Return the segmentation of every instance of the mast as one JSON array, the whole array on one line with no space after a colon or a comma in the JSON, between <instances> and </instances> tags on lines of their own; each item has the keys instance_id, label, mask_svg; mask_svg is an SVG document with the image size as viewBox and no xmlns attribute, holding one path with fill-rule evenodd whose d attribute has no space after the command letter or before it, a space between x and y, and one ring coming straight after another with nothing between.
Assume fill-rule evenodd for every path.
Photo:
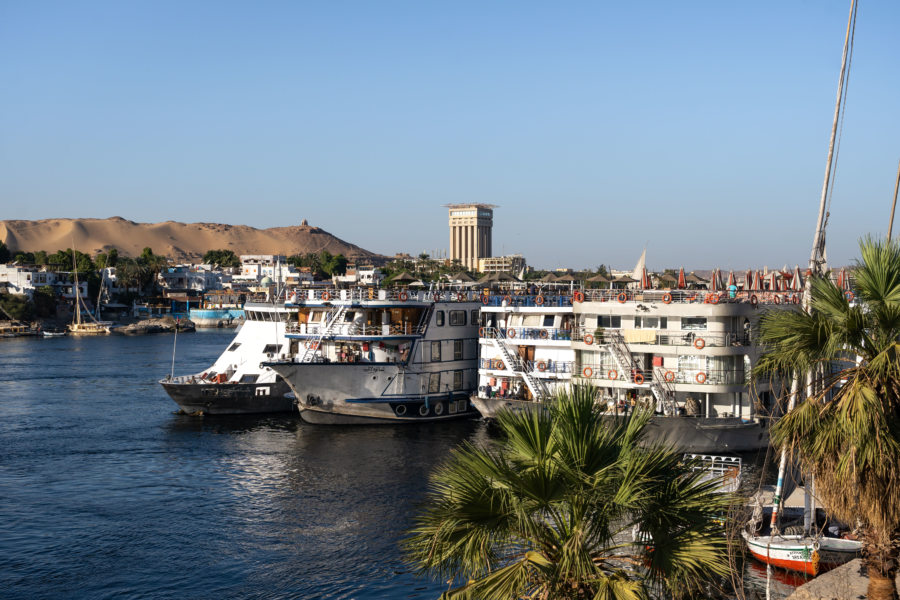
<instances>
[{"instance_id":1,"label":"mast","mask_svg":"<svg viewBox=\"0 0 900 600\"><path fill-rule=\"evenodd\" d=\"M900 189L900 163L898 163L898 167L897 178L895 185L893 200L887 236L888 243L891 239L891 234L898 194L898 189Z\"/></svg>"},{"instance_id":2,"label":"mast","mask_svg":"<svg viewBox=\"0 0 900 600\"><path fill-rule=\"evenodd\" d=\"M73 247L73 270L75 282L75 297L76 319L76 324L79 325L82 323L80 306L81 302L79 290L79 286L77 266L76 259L75 250Z\"/></svg>"},{"instance_id":3,"label":"mast","mask_svg":"<svg viewBox=\"0 0 900 600\"><path fill-rule=\"evenodd\" d=\"M808 312L810 308L812 277L824 275L825 261L825 230L828 214L826 210L833 169L836 161L834 151L841 111L846 97L845 83L849 77L848 54L851 47L852 34L855 28L857 5L856 0L851 0L851 4L845 37L836 103L827 157L825 174L815 232L809 264L809 272L802 295L802 309ZM777 524L782 502L781 497L788 459L788 448L784 447L781 454L777 483L773 499L773 507L771 519L771 529L773 536L778 530ZM796 372L793 376L790 399L786 411L790 412L795 407L801 386L800 384L803 374ZM807 395L814 393L814 373L810 369L807 374Z\"/></svg>"}]
</instances>

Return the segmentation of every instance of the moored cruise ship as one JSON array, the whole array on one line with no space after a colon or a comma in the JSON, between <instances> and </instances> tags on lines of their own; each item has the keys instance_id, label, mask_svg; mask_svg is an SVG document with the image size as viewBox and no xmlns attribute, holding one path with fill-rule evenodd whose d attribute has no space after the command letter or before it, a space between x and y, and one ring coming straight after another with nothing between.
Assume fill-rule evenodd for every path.
<instances>
[{"instance_id":1,"label":"moored cruise ship","mask_svg":"<svg viewBox=\"0 0 900 600\"><path fill-rule=\"evenodd\" d=\"M272 369L263 366L264 361L290 356L296 349L285 336L288 323L296 319L297 309L283 304L261 303L247 303L244 307L246 319L235 337L213 364L201 373L166 378L159 382L184 413L210 415L291 412L295 403L289 387Z\"/></svg>"},{"instance_id":2,"label":"moored cruise ship","mask_svg":"<svg viewBox=\"0 0 900 600\"><path fill-rule=\"evenodd\" d=\"M598 388L598 400L612 414L627 414L639 405L655 412L648 430L651 438L667 442L686 452L748 451L768 444L767 430L756 407L772 405L772 392L767 381L750 385L750 372L758 356L753 334L760 307L792 307L794 293L754 291L711 292L706 290L588 290L572 288L564 291L527 294L506 293L485 295L482 309L481 350L478 390L472 401L485 417L493 417L500 409L526 410L538 407L560 388L576 383L590 384Z\"/></svg>"},{"instance_id":3,"label":"moored cruise ship","mask_svg":"<svg viewBox=\"0 0 900 600\"><path fill-rule=\"evenodd\" d=\"M265 363L286 380L294 392L301 417L307 422L325 424L409 423L444 420L477 415L469 400L477 379L477 343L479 295L465 290L439 290L417 291L393 289L356 288L352 289L303 290L292 298L298 311L297 322L288 329L286 337L299 345L292 357Z\"/></svg>"}]
</instances>

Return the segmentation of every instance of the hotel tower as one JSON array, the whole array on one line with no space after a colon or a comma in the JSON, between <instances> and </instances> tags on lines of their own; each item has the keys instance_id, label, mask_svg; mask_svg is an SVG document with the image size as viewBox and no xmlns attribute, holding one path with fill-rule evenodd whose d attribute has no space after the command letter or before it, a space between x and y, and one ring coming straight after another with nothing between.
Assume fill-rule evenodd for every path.
<instances>
[{"instance_id":1,"label":"hotel tower","mask_svg":"<svg viewBox=\"0 0 900 600\"><path fill-rule=\"evenodd\" d=\"M492 256L492 239L493 209L496 205L484 204L451 204L447 206L449 210L450 246L450 258L459 260L464 267L469 270L478 270L478 258L486 258Z\"/></svg>"}]
</instances>

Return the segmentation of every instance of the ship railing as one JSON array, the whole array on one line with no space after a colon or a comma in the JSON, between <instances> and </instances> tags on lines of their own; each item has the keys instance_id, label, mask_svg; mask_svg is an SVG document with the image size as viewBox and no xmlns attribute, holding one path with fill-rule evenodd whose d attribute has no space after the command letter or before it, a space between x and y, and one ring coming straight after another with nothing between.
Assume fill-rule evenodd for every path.
<instances>
[{"instance_id":1,"label":"ship railing","mask_svg":"<svg viewBox=\"0 0 900 600\"><path fill-rule=\"evenodd\" d=\"M620 332L627 345L691 346L700 349L708 346L713 347L747 346L751 345L751 338L749 334L743 333L709 333L702 331L686 331L670 332L656 331L649 329L640 329L626 330L607 328L600 330L588 328L577 328L572 334L572 339L590 345L601 345L614 343L616 339L614 332ZM629 334L636 331L635 335Z\"/></svg>"},{"instance_id":2,"label":"ship railing","mask_svg":"<svg viewBox=\"0 0 900 600\"><path fill-rule=\"evenodd\" d=\"M371 301L404 302L470 302L481 301L482 296L479 290L418 290L395 288L380 289L372 287L360 287L345 289L334 288L296 289L287 295L288 303L293 304L309 302L366 302Z\"/></svg>"},{"instance_id":3,"label":"ship railing","mask_svg":"<svg viewBox=\"0 0 900 600\"><path fill-rule=\"evenodd\" d=\"M605 290L585 290L580 292L585 302L609 302L625 304L631 302L668 304L672 303L685 304L748 304L755 306L762 304L769 305L792 304L799 304L800 298L800 291L740 290L734 292L701 290L619 289Z\"/></svg>"},{"instance_id":4,"label":"ship railing","mask_svg":"<svg viewBox=\"0 0 900 600\"><path fill-rule=\"evenodd\" d=\"M573 297L570 293L561 294L554 292L543 294L539 293L531 294L499 294L492 292L486 294L481 292L479 298L483 305L497 307L505 306L528 307L533 307L537 308L546 307L571 307L573 304Z\"/></svg>"},{"instance_id":5,"label":"ship railing","mask_svg":"<svg viewBox=\"0 0 900 600\"><path fill-rule=\"evenodd\" d=\"M741 370L701 369L671 369L662 367L662 378L668 383L676 385L742 385L750 382L749 372ZM653 373L649 370L632 369L624 372L611 362L602 363L579 363L575 375L584 379L590 379L597 385L603 386L603 381L618 381L631 383L637 385L650 385Z\"/></svg>"},{"instance_id":6,"label":"ship railing","mask_svg":"<svg viewBox=\"0 0 900 600\"><path fill-rule=\"evenodd\" d=\"M367 337L373 338L378 337L417 336L424 335L428 323L416 325L408 323L403 323L387 325L373 325L349 323L337 325L326 332L327 326L320 323L313 324L301 323L293 323L286 328L286 333L295 335L316 336L325 333L330 336L344 336Z\"/></svg>"},{"instance_id":7,"label":"ship railing","mask_svg":"<svg viewBox=\"0 0 900 600\"><path fill-rule=\"evenodd\" d=\"M551 374L571 374L575 371L576 363L573 361L558 361L549 359L545 360L520 360L517 362L517 366L529 371L532 375ZM501 358L483 358L479 360L479 368L485 370L494 370L501 371L506 369Z\"/></svg>"},{"instance_id":8,"label":"ship railing","mask_svg":"<svg viewBox=\"0 0 900 600\"><path fill-rule=\"evenodd\" d=\"M572 331L567 329L544 327L508 327L502 328L484 327L479 330L480 337L491 339L505 339L514 344L521 340L547 340L570 341L572 338Z\"/></svg>"}]
</instances>

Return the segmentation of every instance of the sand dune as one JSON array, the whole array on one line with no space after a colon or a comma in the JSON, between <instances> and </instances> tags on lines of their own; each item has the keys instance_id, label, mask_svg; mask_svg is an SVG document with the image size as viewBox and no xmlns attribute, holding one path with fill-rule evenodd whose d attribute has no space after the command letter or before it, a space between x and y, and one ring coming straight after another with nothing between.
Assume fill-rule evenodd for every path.
<instances>
[{"instance_id":1,"label":"sand dune","mask_svg":"<svg viewBox=\"0 0 900 600\"><path fill-rule=\"evenodd\" d=\"M239 254L292 254L326 251L355 258L377 257L377 255L342 240L317 227L305 225L260 229L247 226L210 223L183 223L172 221L160 223L138 223L117 217L106 219L48 219L35 221L13 220L0 221L0 238L10 250L30 252L44 250L51 253L61 249L74 247L83 252L94 254L116 248L123 255L138 256L145 246L152 248L154 252L176 260L199 260L206 251L214 249L227 249Z\"/></svg>"}]
</instances>

